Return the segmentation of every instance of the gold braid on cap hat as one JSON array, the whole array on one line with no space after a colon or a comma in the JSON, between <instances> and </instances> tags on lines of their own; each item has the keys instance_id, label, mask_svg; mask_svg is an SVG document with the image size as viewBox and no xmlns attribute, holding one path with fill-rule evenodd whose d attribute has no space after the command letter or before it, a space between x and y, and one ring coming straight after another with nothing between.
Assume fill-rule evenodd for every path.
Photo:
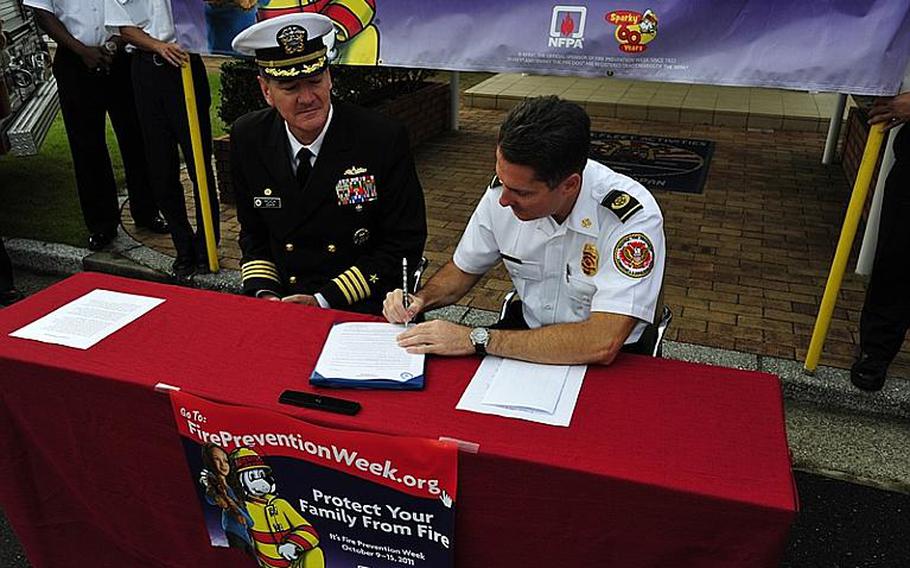
<instances>
[{"instance_id":1,"label":"gold braid on cap hat","mask_svg":"<svg viewBox=\"0 0 910 568\"><path fill-rule=\"evenodd\" d=\"M321 57L320 60L310 65L299 68L287 69L289 68L263 67L263 71L268 75L279 77L295 77L299 75L311 73L325 65L325 57Z\"/></svg>"},{"instance_id":2,"label":"gold braid on cap hat","mask_svg":"<svg viewBox=\"0 0 910 568\"><path fill-rule=\"evenodd\" d=\"M263 67L287 67L310 61L317 59L324 58L326 53L326 48L322 48L322 49L309 54L289 59L273 60L256 59L257 64ZM318 66L322 62L317 62Z\"/></svg>"}]
</instances>

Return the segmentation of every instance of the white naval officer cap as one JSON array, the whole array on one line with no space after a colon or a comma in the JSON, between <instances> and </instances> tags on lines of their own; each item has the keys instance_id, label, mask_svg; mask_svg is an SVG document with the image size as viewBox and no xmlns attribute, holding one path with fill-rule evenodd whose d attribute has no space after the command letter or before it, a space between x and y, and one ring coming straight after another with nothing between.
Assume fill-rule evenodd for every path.
<instances>
[{"instance_id":1,"label":"white naval officer cap","mask_svg":"<svg viewBox=\"0 0 910 568\"><path fill-rule=\"evenodd\" d=\"M280 80L289 80L303 78L319 74L325 70L329 62L329 55L333 50L335 38L334 26L331 19L320 14L310 13L293 13L263 20L240 32L232 42L233 49L242 55L253 56L263 75Z\"/></svg>"}]
</instances>

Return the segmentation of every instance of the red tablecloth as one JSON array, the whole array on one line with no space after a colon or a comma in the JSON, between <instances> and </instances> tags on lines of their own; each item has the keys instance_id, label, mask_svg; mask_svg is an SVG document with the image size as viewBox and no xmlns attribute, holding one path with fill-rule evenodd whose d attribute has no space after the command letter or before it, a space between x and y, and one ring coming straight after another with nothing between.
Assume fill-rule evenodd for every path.
<instances>
[{"instance_id":1,"label":"red tablecloth","mask_svg":"<svg viewBox=\"0 0 910 568\"><path fill-rule=\"evenodd\" d=\"M786 442L780 385L772 375L621 354L613 366L589 368L570 429L454 410L479 361L475 358L429 359L424 392L345 391L340 395L362 402L361 414L349 417L278 405L277 398L283 389L312 390L307 380L331 324L354 315L87 273L73 277L0 313L0 501L34 566L249 566L236 552L210 548L167 398L151 388L160 380L217 400L271 408L324 426L434 438L448 436L480 444L479 454L460 453L456 556L458 567L524 566L601 567L673 566L726 567L776 566L798 506ZM162 305L87 351L10 338L9 332L96 288L167 298Z\"/></svg>"}]
</instances>

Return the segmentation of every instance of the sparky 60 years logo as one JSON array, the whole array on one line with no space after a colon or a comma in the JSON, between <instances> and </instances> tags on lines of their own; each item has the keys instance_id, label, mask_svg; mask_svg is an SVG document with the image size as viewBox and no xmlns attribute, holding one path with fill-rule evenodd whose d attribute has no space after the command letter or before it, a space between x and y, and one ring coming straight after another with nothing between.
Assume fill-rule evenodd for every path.
<instances>
[{"instance_id":1,"label":"sparky 60 years logo","mask_svg":"<svg viewBox=\"0 0 910 568\"><path fill-rule=\"evenodd\" d=\"M657 15L649 9L643 13L627 10L619 10L606 13L604 17L607 23L616 26L614 36L619 45L620 50L627 53L643 53L647 48L647 44L654 40L657 34L658 22Z\"/></svg>"}]
</instances>

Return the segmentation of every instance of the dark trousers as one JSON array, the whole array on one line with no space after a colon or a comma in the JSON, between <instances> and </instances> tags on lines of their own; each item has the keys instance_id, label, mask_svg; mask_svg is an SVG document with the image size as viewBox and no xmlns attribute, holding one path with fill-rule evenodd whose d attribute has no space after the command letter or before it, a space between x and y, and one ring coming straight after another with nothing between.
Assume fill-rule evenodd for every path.
<instances>
[{"instance_id":1,"label":"dark trousers","mask_svg":"<svg viewBox=\"0 0 910 568\"><path fill-rule=\"evenodd\" d=\"M905 275L910 254L910 126L904 125L897 135L893 146L895 161L888 175L884 189L877 246L872 272L860 321L860 344L862 351L872 359L888 365L894 359L901 347L910 324L910 289Z\"/></svg>"},{"instance_id":2,"label":"dark trousers","mask_svg":"<svg viewBox=\"0 0 910 568\"><path fill-rule=\"evenodd\" d=\"M109 115L118 141L124 166L131 214L136 223L147 223L159 215L148 179L144 146L134 102L129 54L121 53L115 59L109 74L100 74L88 69L77 55L66 48L58 47L52 69L57 82L62 114L72 155L79 198L86 226L91 233L114 232L120 221L116 184L106 139L106 115Z\"/></svg>"},{"instance_id":3,"label":"dark trousers","mask_svg":"<svg viewBox=\"0 0 910 568\"><path fill-rule=\"evenodd\" d=\"M2 238L0 236L0 292L10 290L14 287L11 261L6 251Z\"/></svg>"},{"instance_id":4,"label":"dark trousers","mask_svg":"<svg viewBox=\"0 0 910 568\"><path fill-rule=\"evenodd\" d=\"M206 251L198 186L193 157L180 69L171 65L156 55L146 52L137 52L133 60L133 79L137 109L140 118L149 168L149 177L158 206L170 226L171 234L178 256L194 258L201 261L206 258ZM194 54L190 60L195 89L209 197L216 241L220 238L218 201L211 161L212 153L212 139L209 112L211 97L204 66L200 57ZM188 220L184 192L180 179L180 165L178 148L182 151L189 175L193 182L196 207L196 225L198 229L195 233Z\"/></svg>"}]
</instances>

